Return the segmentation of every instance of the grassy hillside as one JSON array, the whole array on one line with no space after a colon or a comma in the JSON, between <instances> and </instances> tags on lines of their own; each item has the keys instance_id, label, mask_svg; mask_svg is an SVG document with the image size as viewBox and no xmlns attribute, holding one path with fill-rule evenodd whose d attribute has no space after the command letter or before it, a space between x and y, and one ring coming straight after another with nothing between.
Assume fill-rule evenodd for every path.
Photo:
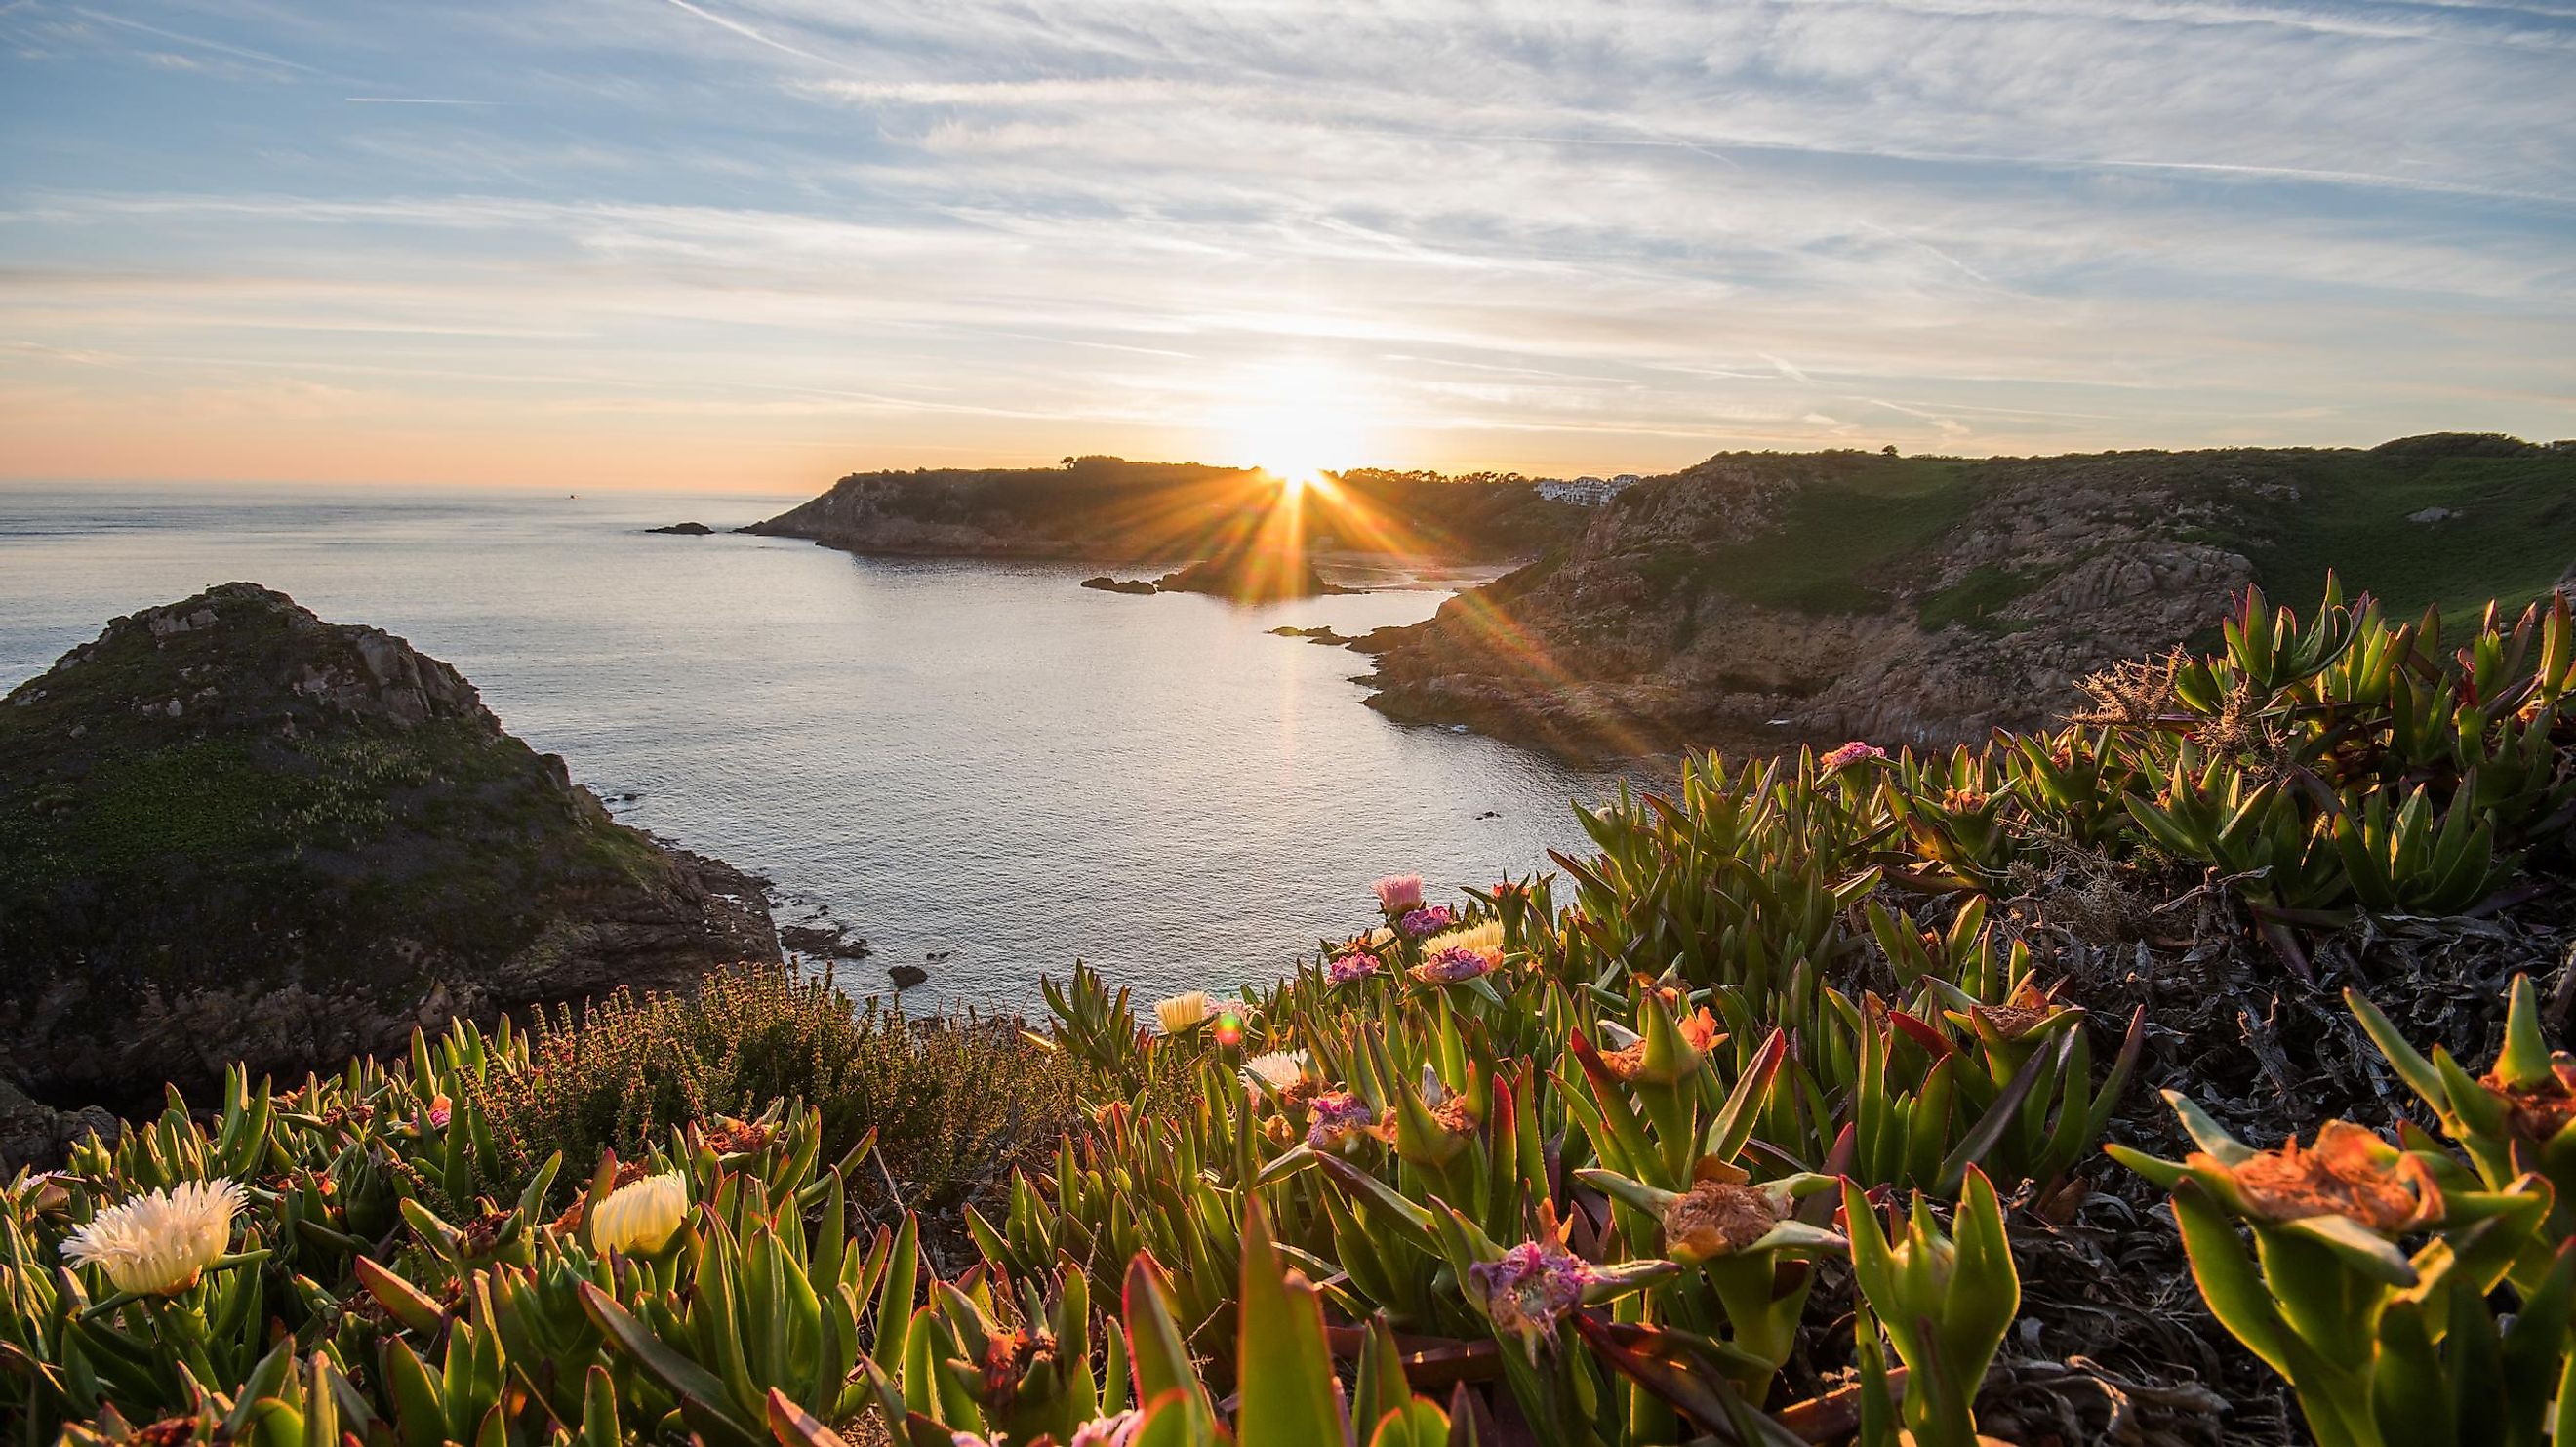
<instances>
[{"instance_id":1,"label":"grassy hillside","mask_svg":"<svg viewBox=\"0 0 2576 1447\"><path fill-rule=\"evenodd\" d=\"M2576 451L2529 447L2498 455L2467 438L2451 445L2394 443L2373 451L2292 449L2110 455L2162 474L2164 486L2241 514L2231 525L2185 531L2185 537L2249 557L2259 582L2278 597L2317 597L2330 570L2401 615L2436 605L2453 612L2493 600L2512 609L2545 593L2576 559ZM1901 588L1930 580L1957 529L1991 496L2020 482L2035 462L1833 454L1833 476L1799 489L1767 532L1659 557L1654 570L1665 577L1697 576L1738 602L1823 613L1877 611ZM1989 570L1916 597L1925 628L1981 618L2046 581L2037 575ZM2295 491L2261 496L2241 486L2248 476ZM2456 515L2427 523L2411 519L2436 508Z\"/></svg>"}]
</instances>

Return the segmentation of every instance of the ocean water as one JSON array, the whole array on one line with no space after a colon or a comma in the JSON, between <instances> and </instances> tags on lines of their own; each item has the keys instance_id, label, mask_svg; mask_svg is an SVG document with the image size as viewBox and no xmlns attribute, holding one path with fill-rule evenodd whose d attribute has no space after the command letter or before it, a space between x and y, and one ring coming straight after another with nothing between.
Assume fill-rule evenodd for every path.
<instances>
[{"instance_id":1,"label":"ocean water","mask_svg":"<svg viewBox=\"0 0 2576 1447\"><path fill-rule=\"evenodd\" d=\"M1428 617L1448 592L1421 586L1263 607L1190 596L1129 597L1079 589L1080 564L859 558L783 538L651 536L643 528L688 519L725 529L780 512L802 497L211 487L34 486L0 484L0 692L35 674L114 617L235 579L280 588L330 621L379 625L462 670L508 729L567 762L630 823L774 880L782 925L828 914L872 941L874 958L839 968L854 989L882 989L885 967L944 954L910 1004L1038 1009L1037 980L1084 958L1147 993L1264 979L1317 941L1366 923L1368 883L1386 872L1418 872L1443 889L1546 866L1546 850L1585 848L1567 800L1606 798L1619 784L1481 737L1394 724L1361 705L1365 657L1266 631L1326 623L1347 634Z\"/></svg>"}]
</instances>

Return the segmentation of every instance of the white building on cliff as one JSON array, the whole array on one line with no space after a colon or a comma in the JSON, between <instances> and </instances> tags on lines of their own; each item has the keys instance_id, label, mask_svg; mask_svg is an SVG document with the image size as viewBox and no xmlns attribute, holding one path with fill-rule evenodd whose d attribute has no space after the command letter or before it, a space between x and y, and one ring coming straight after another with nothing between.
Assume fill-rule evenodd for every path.
<instances>
[{"instance_id":1,"label":"white building on cliff","mask_svg":"<svg viewBox=\"0 0 2576 1447\"><path fill-rule=\"evenodd\" d=\"M1541 479L1536 484L1539 495L1546 500L1588 507L1602 506L1641 480L1637 474L1625 474L1607 479L1587 475L1570 481L1558 479Z\"/></svg>"}]
</instances>

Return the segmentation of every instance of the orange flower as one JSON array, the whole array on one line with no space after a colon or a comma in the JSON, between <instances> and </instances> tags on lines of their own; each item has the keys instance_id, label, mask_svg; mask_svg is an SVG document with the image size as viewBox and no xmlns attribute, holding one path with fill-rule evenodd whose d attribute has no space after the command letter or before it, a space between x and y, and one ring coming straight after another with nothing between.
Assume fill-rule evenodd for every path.
<instances>
[{"instance_id":1,"label":"orange flower","mask_svg":"<svg viewBox=\"0 0 2576 1447\"><path fill-rule=\"evenodd\" d=\"M2423 1164L2361 1126L2337 1119L2320 1126L2313 1145L2302 1149L2294 1137L2276 1151L2258 1152L2231 1168L2204 1153L2194 1153L2187 1163L2195 1169L2223 1174L2233 1183L2240 1207L2248 1214L2279 1223L2330 1215L2345 1217L2388 1236L2440 1221L2445 1209L2439 1187Z\"/></svg>"}]
</instances>

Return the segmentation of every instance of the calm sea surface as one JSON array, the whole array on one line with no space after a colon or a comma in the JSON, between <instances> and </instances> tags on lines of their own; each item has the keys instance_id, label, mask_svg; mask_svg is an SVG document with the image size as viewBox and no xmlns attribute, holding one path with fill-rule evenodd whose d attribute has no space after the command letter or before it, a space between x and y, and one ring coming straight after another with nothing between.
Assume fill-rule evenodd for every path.
<instances>
[{"instance_id":1,"label":"calm sea surface","mask_svg":"<svg viewBox=\"0 0 2576 1447\"><path fill-rule=\"evenodd\" d=\"M687 519L724 529L777 513L802 497L321 489L0 486L0 692L35 674L114 617L238 578L282 589L329 620L382 626L462 670L509 729L568 764L631 823L775 880L786 924L827 911L877 947L844 978L874 990L885 966L949 952L916 1000L1034 1009L1037 980L1083 957L1149 992L1267 977L1319 937L1361 924L1372 878L1412 870L1443 886L1487 882L1585 842L1565 801L1606 797L1618 785L1483 738L1394 725L1360 704L1363 656L1266 633L1275 626L1329 624L1347 634L1428 617L1447 593L1417 588L1251 608L1194 596L1129 597L1078 589L1079 565L857 558L786 539L646 535L642 528Z\"/></svg>"}]
</instances>

